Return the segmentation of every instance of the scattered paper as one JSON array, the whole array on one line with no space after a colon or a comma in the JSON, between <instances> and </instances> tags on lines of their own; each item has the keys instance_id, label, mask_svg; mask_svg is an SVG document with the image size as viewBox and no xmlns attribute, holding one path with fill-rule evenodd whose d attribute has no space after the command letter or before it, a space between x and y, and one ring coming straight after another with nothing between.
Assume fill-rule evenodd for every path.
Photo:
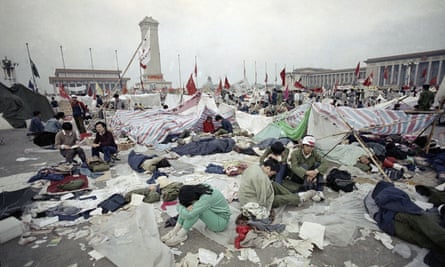
<instances>
[{"instance_id":1,"label":"scattered paper","mask_svg":"<svg viewBox=\"0 0 445 267\"><path fill-rule=\"evenodd\" d=\"M34 160L38 160L38 158L32 158L20 157L15 160L21 162L25 161Z\"/></svg>"},{"instance_id":2,"label":"scattered paper","mask_svg":"<svg viewBox=\"0 0 445 267\"><path fill-rule=\"evenodd\" d=\"M309 222L304 222L300 230L300 234L299 234L302 239L307 239L309 240L316 245L319 249L323 249L324 245L323 241L324 241L325 226L324 226L320 224Z\"/></svg>"},{"instance_id":3,"label":"scattered paper","mask_svg":"<svg viewBox=\"0 0 445 267\"><path fill-rule=\"evenodd\" d=\"M260 259L254 250L250 248L243 248L239 251L241 251L241 255L237 257L243 261L248 260L256 264L259 263L260 263Z\"/></svg>"},{"instance_id":4,"label":"scattered paper","mask_svg":"<svg viewBox=\"0 0 445 267\"><path fill-rule=\"evenodd\" d=\"M224 258L224 254L222 253L219 254L219 256L214 252L206 249L204 248L199 248L198 253L198 255L200 263L206 264L210 264L212 266L216 266Z\"/></svg>"},{"instance_id":5,"label":"scattered paper","mask_svg":"<svg viewBox=\"0 0 445 267\"><path fill-rule=\"evenodd\" d=\"M58 245L62 239L62 237L55 237L57 238L53 238L52 241L51 239L47 245L47 247L54 247Z\"/></svg>"},{"instance_id":6,"label":"scattered paper","mask_svg":"<svg viewBox=\"0 0 445 267\"><path fill-rule=\"evenodd\" d=\"M140 194L134 194L134 192L131 196L131 200L130 205L137 206L141 205L143 202L144 196Z\"/></svg>"},{"instance_id":7,"label":"scattered paper","mask_svg":"<svg viewBox=\"0 0 445 267\"><path fill-rule=\"evenodd\" d=\"M91 250L93 251L88 252L89 256L91 256L95 261L96 259L96 261L101 259L105 257L102 254L95 250Z\"/></svg>"}]
</instances>

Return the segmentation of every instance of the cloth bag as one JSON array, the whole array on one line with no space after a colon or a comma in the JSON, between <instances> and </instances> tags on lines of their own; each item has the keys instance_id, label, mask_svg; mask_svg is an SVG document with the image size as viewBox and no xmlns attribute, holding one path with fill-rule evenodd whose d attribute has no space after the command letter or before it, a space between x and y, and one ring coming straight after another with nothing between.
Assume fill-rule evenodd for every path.
<instances>
[{"instance_id":1,"label":"cloth bag","mask_svg":"<svg viewBox=\"0 0 445 267\"><path fill-rule=\"evenodd\" d=\"M87 162L88 167L91 171L96 172L101 172L106 171L110 169L110 166L100 158L96 156L92 156L94 157L88 159Z\"/></svg>"}]
</instances>

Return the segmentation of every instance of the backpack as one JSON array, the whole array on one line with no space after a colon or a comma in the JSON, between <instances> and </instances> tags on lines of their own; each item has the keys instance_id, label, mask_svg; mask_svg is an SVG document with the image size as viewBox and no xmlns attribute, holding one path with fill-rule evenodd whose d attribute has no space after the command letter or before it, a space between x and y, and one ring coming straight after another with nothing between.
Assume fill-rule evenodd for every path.
<instances>
[{"instance_id":1,"label":"backpack","mask_svg":"<svg viewBox=\"0 0 445 267\"><path fill-rule=\"evenodd\" d=\"M327 176L326 181L326 185L332 189L337 192L341 190L345 192L350 192L354 190L355 182L353 181L350 173L346 171L337 169L338 168L335 168L331 170Z\"/></svg>"},{"instance_id":2,"label":"backpack","mask_svg":"<svg viewBox=\"0 0 445 267\"><path fill-rule=\"evenodd\" d=\"M93 172L99 172L108 171L110 168L110 166L100 158L96 156L92 156L94 157L88 159L87 162L88 168Z\"/></svg>"}]
</instances>

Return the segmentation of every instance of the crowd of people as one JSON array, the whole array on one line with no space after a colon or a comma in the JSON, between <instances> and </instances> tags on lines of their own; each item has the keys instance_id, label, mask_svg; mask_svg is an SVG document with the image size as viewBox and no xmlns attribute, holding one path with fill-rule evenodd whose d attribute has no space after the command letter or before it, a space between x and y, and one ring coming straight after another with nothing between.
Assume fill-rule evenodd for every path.
<instances>
[{"instance_id":1,"label":"crowd of people","mask_svg":"<svg viewBox=\"0 0 445 267\"><path fill-rule=\"evenodd\" d=\"M255 208L255 213L242 214L250 220L269 219L269 223L273 222L275 208L287 205L297 207L308 201L320 202L325 200L324 188L328 167L326 160L314 149L317 141L314 136L307 135L298 141L298 147L292 151L279 140L270 144L259 157L258 162L247 167L243 172L239 181L238 199L242 210ZM383 183L378 183L367 200L367 208L383 231L432 250L440 255L445 253L443 242L445 232L444 227L425 215L425 211L409 201L404 194ZM220 232L226 229L232 215L227 201L219 190L206 184L182 185L178 194L179 202L177 206L178 217L174 228L160 239L168 246L176 246L188 239L188 232L199 219L212 231ZM39 111L35 111L28 130L37 140L45 136L52 148L59 149L61 155L67 163L87 165L87 157L80 145L82 141L73 128L73 123L64 121L65 113L59 112L51 119L43 124ZM243 95L237 99L233 94L226 93L223 98L225 102L237 104L239 110L255 114L262 112L267 116L273 116L291 109L305 101L303 92L285 93L274 88L271 92L267 91L262 99L247 105ZM108 130L105 122L99 121L94 124L95 137L91 147L91 156L100 157L102 152L104 161L112 166L118 152L117 146L112 133ZM208 116L202 124L202 132L214 136L233 137L234 127L229 119L218 114L214 117ZM358 107L370 106L371 102L366 102L361 91L337 92L331 104ZM73 95L71 101L74 121L80 135L86 132L84 121L89 109ZM435 94L429 91L429 86L424 86L419 98L417 109L422 112L431 110ZM373 167L369 155L362 155L357 160L356 167L369 173ZM435 204L434 214L444 220L445 197ZM126 108L115 94L112 108L117 109ZM321 97L311 93L308 97L321 102ZM58 105L53 98L50 105L57 111ZM76 162L75 157L79 157L81 162ZM385 197L387 202L382 202L383 195ZM410 235L411 231L419 234ZM394 198L388 197L390 192Z\"/></svg>"}]
</instances>

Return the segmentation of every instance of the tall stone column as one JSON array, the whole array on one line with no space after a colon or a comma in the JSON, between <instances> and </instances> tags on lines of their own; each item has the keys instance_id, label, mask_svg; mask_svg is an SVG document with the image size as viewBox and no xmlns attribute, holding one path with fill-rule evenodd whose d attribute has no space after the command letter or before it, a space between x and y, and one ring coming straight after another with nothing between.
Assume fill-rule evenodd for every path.
<instances>
[{"instance_id":1,"label":"tall stone column","mask_svg":"<svg viewBox=\"0 0 445 267\"><path fill-rule=\"evenodd\" d=\"M139 24L141 32L141 39L142 41L145 37L149 37L150 52L150 59L146 67L143 71L143 80L145 89L146 88L154 89L171 88L171 82L167 82L163 79L163 75L161 69L160 52L159 45L158 32L158 28L159 22L151 17L145 17ZM149 33L147 36L147 32Z\"/></svg>"}]
</instances>

